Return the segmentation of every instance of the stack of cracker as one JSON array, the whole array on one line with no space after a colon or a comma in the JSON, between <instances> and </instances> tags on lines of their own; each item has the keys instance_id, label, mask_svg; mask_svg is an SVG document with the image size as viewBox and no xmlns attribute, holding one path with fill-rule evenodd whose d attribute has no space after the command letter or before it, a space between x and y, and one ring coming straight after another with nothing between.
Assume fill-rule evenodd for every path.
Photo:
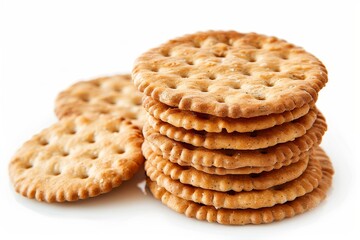
<instances>
[{"instance_id":1,"label":"stack of cracker","mask_svg":"<svg viewBox=\"0 0 360 240\"><path fill-rule=\"evenodd\" d=\"M255 224L268 223L297 215L317 206L325 197L330 186L333 173L331 162L319 145L327 127L324 118L315 105L319 92L327 82L327 71L318 59L301 48L274 37L270 37L253 33L243 34L231 31L210 31L181 37L170 41L141 55L137 60L133 72L134 83L145 96L143 105L148 114L143 130L145 141L141 149L146 159L145 166L148 186L153 195L169 207L189 217L225 224Z\"/></svg>"}]
</instances>

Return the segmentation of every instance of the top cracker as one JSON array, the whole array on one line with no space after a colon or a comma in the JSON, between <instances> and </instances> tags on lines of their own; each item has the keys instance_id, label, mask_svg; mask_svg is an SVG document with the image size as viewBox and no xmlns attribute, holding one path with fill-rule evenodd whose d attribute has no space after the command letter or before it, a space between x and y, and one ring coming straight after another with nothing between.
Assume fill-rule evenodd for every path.
<instances>
[{"instance_id":1,"label":"top cracker","mask_svg":"<svg viewBox=\"0 0 360 240\"><path fill-rule=\"evenodd\" d=\"M187 35L170 41L141 55L135 63L133 71L133 79L138 89L156 100L173 107L223 117L238 118L242 117L246 118L290 111L306 104L315 102L319 91L327 83L327 72L325 67L318 59L301 48L274 37L270 37L253 33L244 34L232 31L210 31Z\"/></svg>"}]
</instances>

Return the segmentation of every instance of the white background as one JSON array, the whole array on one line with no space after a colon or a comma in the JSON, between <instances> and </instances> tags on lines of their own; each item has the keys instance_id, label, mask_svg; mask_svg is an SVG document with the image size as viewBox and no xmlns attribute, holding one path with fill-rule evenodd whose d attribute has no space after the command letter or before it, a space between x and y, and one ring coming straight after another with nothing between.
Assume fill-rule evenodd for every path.
<instances>
[{"instance_id":1,"label":"white background","mask_svg":"<svg viewBox=\"0 0 360 240\"><path fill-rule=\"evenodd\" d=\"M106 1L12 1L1 1L0 12L1 35L0 110L0 238L10 235L20 235L42 239L61 239L65 238L102 239L109 237L119 239L141 236L163 239L185 238L222 239L300 239L318 237L349 237L359 236L358 220L360 195L359 190L360 161L359 156L359 80L360 6L354 1L227 1L223 0L211 1ZM329 129L324 138L322 145L332 158L336 172L333 186L325 202L311 212L277 223L267 225L235 227L208 223L187 218L170 210L150 195L144 195L137 186L143 177L142 173L112 192L97 198L68 204L46 204L27 199L15 194L9 182L7 168L10 158L26 139L56 121L53 111L55 97L59 91L79 80L90 79L99 76L130 72L135 58L144 51L169 39L188 33L211 29L236 30L242 32L255 32L278 36L303 47L321 59L329 70L329 83L321 92L317 105L327 118Z\"/></svg>"}]
</instances>

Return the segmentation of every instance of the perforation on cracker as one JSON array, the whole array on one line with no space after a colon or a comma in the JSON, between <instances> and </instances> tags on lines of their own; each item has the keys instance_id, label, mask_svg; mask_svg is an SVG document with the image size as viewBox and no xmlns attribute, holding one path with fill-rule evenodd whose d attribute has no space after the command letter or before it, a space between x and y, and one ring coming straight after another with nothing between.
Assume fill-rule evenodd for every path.
<instances>
[{"instance_id":1,"label":"perforation on cracker","mask_svg":"<svg viewBox=\"0 0 360 240\"><path fill-rule=\"evenodd\" d=\"M56 101L55 112L58 118L61 119L68 116L80 115L86 113L109 114L127 118L133 121L137 126L142 127L143 123L145 120L145 112L141 106L142 100L142 95L134 86L129 75L114 75L116 76L104 77L88 81L83 81L76 83L65 90L58 95Z\"/></svg>"},{"instance_id":2,"label":"perforation on cracker","mask_svg":"<svg viewBox=\"0 0 360 240\"><path fill-rule=\"evenodd\" d=\"M324 66L318 59L301 48L276 38L253 33L244 34L231 31L209 31L184 36L170 41L141 55L136 62L132 73L135 85L148 96L169 106L176 107L180 109L203 113L221 117L229 117L233 118L261 116L288 111L301 107L317 100L318 93L327 82L327 72Z\"/></svg>"},{"instance_id":3,"label":"perforation on cracker","mask_svg":"<svg viewBox=\"0 0 360 240\"><path fill-rule=\"evenodd\" d=\"M12 159L9 165L10 178L16 191L25 197L34 198L39 201L54 202L73 201L99 195L105 193L118 186L124 181L130 179L144 161L141 151L141 145L144 140L139 129L128 120L108 115L84 115L82 116L65 118L34 136L19 149Z\"/></svg>"}]
</instances>

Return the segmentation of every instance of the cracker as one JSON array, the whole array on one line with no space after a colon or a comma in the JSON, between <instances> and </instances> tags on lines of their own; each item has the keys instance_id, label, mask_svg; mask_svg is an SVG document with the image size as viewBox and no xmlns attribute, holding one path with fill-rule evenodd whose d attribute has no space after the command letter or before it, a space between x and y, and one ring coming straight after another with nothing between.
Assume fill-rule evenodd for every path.
<instances>
[{"instance_id":1,"label":"cracker","mask_svg":"<svg viewBox=\"0 0 360 240\"><path fill-rule=\"evenodd\" d=\"M128 75L118 75L100 78L88 81L83 81L76 83L58 95L55 104L55 112L58 118L61 119L67 116L80 115L84 113L111 114L130 119L138 126L141 128L145 119L145 112L141 106L142 100L142 95L134 86L131 80L131 76L127 74Z\"/></svg>"},{"instance_id":2,"label":"cracker","mask_svg":"<svg viewBox=\"0 0 360 240\"><path fill-rule=\"evenodd\" d=\"M175 141L161 134L146 126L143 129L143 133L146 140L154 146L153 151L164 156L162 157L180 165L212 167L230 169L235 169L243 167L269 167L271 171L275 165L281 168L281 164L286 162L290 164L289 160L291 159L295 160L302 152L306 152L314 146L320 144L327 127L324 117L320 113L312 128L309 129L304 136L298 138L291 142L281 143L269 148L254 150L211 150L201 147L195 147L191 145ZM221 174L221 171L220 171L215 174ZM242 174L238 172L234 174ZM211 171L210 173L215 173Z\"/></svg>"},{"instance_id":3,"label":"cracker","mask_svg":"<svg viewBox=\"0 0 360 240\"><path fill-rule=\"evenodd\" d=\"M144 160L141 151L141 145L143 141L143 137L139 128L123 118L109 115L84 115L64 118L33 137L22 146L13 157L9 165L9 172L11 181L16 191L25 197L34 198L39 201L54 202L74 201L79 199L83 199L105 193L118 186L124 181L129 179L138 171Z\"/></svg>"},{"instance_id":4,"label":"cracker","mask_svg":"<svg viewBox=\"0 0 360 240\"><path fill-rule=\"evenodd\" d=\"M188 184L200 188L224 192L230 191L234 191L238 192L242 191L263 190L291 181L299 177L305 170L308 164L309 157L309 153L306 153L299 161L295 163L277 170L275 170L258 174L240 175L228 175L222 176L209 174L199 171L192 167L186 167L175 164L163 158L155 153L148 147L144 147L147 144L143 144L143 153L147 161L145 163L145 170L149 172L159 171L174 180L177 180L184 184Z\"/></svg>"},{"instance_id":5,"label":"cracker","mask_svg":"<svg viewBox=\"0 0 360 240\"><path fill-rule=\"evenodd\" d=\"M191 185L182 184L180 181L174 180L167 176L163 173L153 168L146 169L146 174L151 180L156 182L158 186L165 188L167 191L176 196L183 199L206 205L214 206L215 208L244 209L248 208L255 209L273 206L277 204L282 204L286 202L291 201L312 191L317 187L322 177L321 166L318 160L311 154L308 166L302 175L295 180L263 190L235 192L235 191L222 192L195 187Z\"/></svg>"},{"instance_id":6,"label":"cracker","mask_svg":"<svg viewBox=\"0 0 360 240\"><path fill-rule=\"evenodd\" d=\"M135 84L141 92L148 96L167 105L181 109L223 117L239 118L243 117L247 118L285 112L315 102L319 92L325 85L327 81L327 71L324 65L315 57L303 49L278 38L252 33L243 34L233 31L208 31L184 36L170 41L141 55L136 61L132 74Z\"/></svg>"},{"instance_id":7,"label":"cracker","mask_svg":"<svg viewBox=\"0 0 360 240\"><path fill-rule=\"evenodd\" d=\"M299 197L292 201L266 208L254 209L217 209L211 206L207 206L190 201L182 199L168 192L163 188L159 186L154 182L147 179L147 184L155 198L159 199L166 205L177 212L184 214L188 217L211 222L216 222L222 224L242 225L249 224L264 224L282 220L286 218L290 218L310 210L317 206L325 199L332 182L332 177L334 172L331 163L328 158L322 150L318 148L315 155L318 160L320 161L322 169L322 178L318 187L311 192Z\"/></svg>"},{"instance_id":8,"label":"cracker","mask_svg":"<svg viewBox=\"0 0 360 240\"><path fill-rule=\"evenodd\" d=\"M168 106L149 97L145 96L143 100L143 105L146 111L153 117L176 127L180 127L189 130L193 129L199 131L213 132L217 133L222 132L250 132L270 128L288 122L290 122L303 116L309 112L311 106L307 104L299 108L278 114L271 114L266 116L262 116L250 118L237 118L237 119L225 117L222 118L206 114L183 110Z\"/></svg>"},{"instance_id":9,"label":"cracker","mask_svg":"<svg viewBox=\"0 0 360 240\"><path fill-rule=\"evenodd\" d=\"M247 133L240 133L236 132L230 133L210 133L203 131L187 130L183 128L175 127L167 123L161 121L151 116L148 116L147 123L156 131L172 139L199 147L203 147L209 149L221 149L244 150L251 150L265 148L273 146L277 144L292 141L296 138L303 136L313 125L317 117L317 110L310 110L310 112L304 116L291 122L289 122L270 128Z\"/></svg>"}]
</instances>

